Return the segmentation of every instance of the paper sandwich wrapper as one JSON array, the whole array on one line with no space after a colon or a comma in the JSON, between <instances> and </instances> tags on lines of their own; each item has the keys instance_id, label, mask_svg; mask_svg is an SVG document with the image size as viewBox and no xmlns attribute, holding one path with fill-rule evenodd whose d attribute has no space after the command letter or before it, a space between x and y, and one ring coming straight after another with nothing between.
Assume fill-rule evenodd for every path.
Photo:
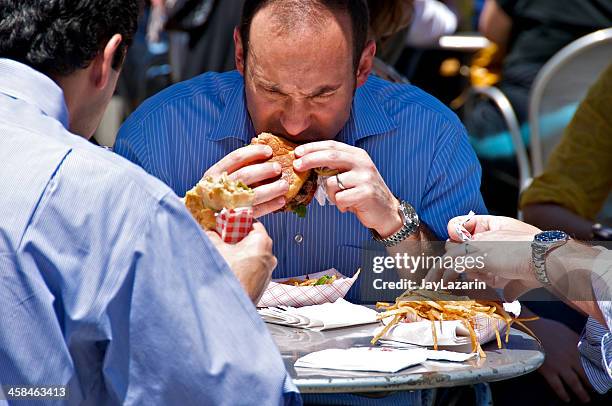
<instances>
[{"instance_id":1,"label":"paper sandwich wrapper","mask_svg":"<svg viewBox=\"0 0 612 406\"><path fill-rule=\"evenodd\" d=\"M345 296L359 276L360 271L357 271L353 277L348 278L335 269L294 277L296 279L306 279L306 276L311 279L317 279L325 275L336 275L338 279L331 284L315 286L293 286L280 283L278 282L290 278L277 279L270 282L257 306L258 307L268 307L285 306L298 307L328 303L332 303Z\"/></svg>"},{"instance_id":2,"label":"paper sandwich wrapper","mask_svg":"<svg viewBox=\"0 0 612 406\"><path fill-rule=\"evenodd\" d=\"M411 314L407 314L407 321L403 321L392 327L381 339L430 347L434 346L434 340L432 328L432 321L420 318ZM445 321L435 321L437 340L439 346L460 346L469 351L471 350L471 342L468 329L460 320L447 320ZM497 327L499 333L502 340L506 331L506 323L498 319L491 318L483 315L479 315L472 318L473 326L478 341L481 345L496 339L495 328ZM393 319L391 317L383 319L383 324L387 324Z\"/></svg>"}]
</instances>

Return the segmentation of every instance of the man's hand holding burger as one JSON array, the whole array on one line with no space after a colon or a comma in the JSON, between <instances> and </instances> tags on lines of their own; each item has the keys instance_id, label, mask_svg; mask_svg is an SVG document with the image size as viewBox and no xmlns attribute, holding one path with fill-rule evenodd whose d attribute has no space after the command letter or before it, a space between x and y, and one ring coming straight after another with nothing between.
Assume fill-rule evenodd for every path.
<instances>
[{"instance_id":1,"label":"man's hand holding burger","mask_svg":"<svg viewBox=\"0 0 612 406\"><path fill-rule=\"evenodd\" d=\"M264 162L272 157L273 152L271 147L267 145L249 145L231 152L207 170L204 176L220 177L226 171L231 179L241 181L252 188L255 194L253 208L255 217L257 218L280 209L285 206L286 202L284 196L289 191L289 184L282 178L272 182L269 181L280 176L281 172L281 165L276 162ZM259 184L264 181L270 182L265 184Z\"/></svg>"},{"instance_id":2,"label":"man's hand holding burger","mask_svg":"<svg viewBox=\"0 0 612 406\"><path fill-rule=\"evenodd\" d=\"M230 244L223 242L217 233L213 231L206 231L207 235L225 260L255 305L258 303L270 281L272 273L277 264L277 260L272 251L273 244L263 225L258 222L254 222L252 231L242 240L236 244Z\"/></svg>"},{"instance_id":3,"label":"man's hand holding burger","mask_svg":"<svg viewBox=\"0 0 612 406\"><path fill-rule=\"evenodd\" d=\"M362 149L335 141L321 141L298 145L286 139L267 133L261 133L250 145L231 152L208 170L205 175L218 176L224 172L228 173L230 178L241 181L252 188L255 192L254 205L254 216L260 217L269 213L282 210L299 212L300 206L307 206L312 199L316 190L317 172L321 173L321 168L330 169L338 176L329 176L326 183L326 189L328 196L341 212L352 212L365 227L374 229L383 239L399 231L403 225L403 220L398 212L399 202L390 191L369 155Z\"/></svg>"},{"instance_id":4,"label":"man's hand holding burger","mask_svg":"<svg viewBox=\"0 0 612 406\"><path fill-rule=\"evenodd\" d=\"M332 176L327 179L326 188L328 196L341 212L353 212L362 224L366 227L376 230L381 237L385 238L395 233L402 228L403 222L398 212L399 202L393 195L387 186L372 160L365 150L335 141L329 140L310 143L298 146L295 150L296 159L293 163L295 171L302 171L324 167L339 170L338 176Z\"/></svg>"}]
</instances>

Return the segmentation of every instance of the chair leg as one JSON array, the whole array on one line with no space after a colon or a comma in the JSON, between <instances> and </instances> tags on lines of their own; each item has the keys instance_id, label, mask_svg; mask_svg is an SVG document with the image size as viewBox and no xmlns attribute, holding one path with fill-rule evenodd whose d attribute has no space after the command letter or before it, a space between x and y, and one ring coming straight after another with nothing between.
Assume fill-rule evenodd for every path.
<instances>
[{"instance_id":1,"label":"chair leg","mask_svg":"<svg viewBox=\"0 0 612 406\"><path fill-rule=\"evenodd\" d=\"M485 383L480 383L473 385L474 393L475 391L476 405L479 406L492 406L493 404L492 394L490 386L488 383L484 382Z\"/></svg>"}]
</instances>

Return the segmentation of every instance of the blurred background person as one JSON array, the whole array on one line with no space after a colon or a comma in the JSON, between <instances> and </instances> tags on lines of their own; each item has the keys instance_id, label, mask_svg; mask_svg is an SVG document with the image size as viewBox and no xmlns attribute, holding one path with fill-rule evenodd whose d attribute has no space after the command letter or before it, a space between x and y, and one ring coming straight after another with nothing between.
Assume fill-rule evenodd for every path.
<instances>
[{"instance_id":1,"label":"blurred background person","mask_svg":"<svg viewBox=\"0 0 612 406\"><path fill-rule=\"evenodd\" d=\"M377 43L377 58L379 62L383 62L390 67L395 67L408 47L423 48L436 46L440 37L454 33L458 24L458 17L455 11L451 10L445 3L435 0L368 0L371 20L371 34ZM420 52L414 52L403 58L411 61L406 63L412 67L402 67L399 72L405 82L409 77L420 57ZM449 0L449 4L454 4L454 0Z\"/></svg>"},{"instance_id":2,"label":"blurred background person","mask_svg":"<svg viewBox=\"0 0 612 406\"><path fill-rule=\"evenodd\" d=\"M529 91L540 68L559 50L577 38L597 30L612 26L612 0L486 0L479 22L479 30L499 48L497 57L501 62L501 80L496 85L509 99L520 123L526 122ZM518 194L518 174L512 144L502 118L496 107L486 100L480 100L463 118L483 168L483 194L491 212L512 216L516 214L516 198ZM527 143L529 133L525 129L523 136Z\"/></svg>"},{"instance_id":3,"label":"blurred background person","mask_svg":"<svg viewBox=\"0 0 612 406\"><path fill-rule=\"evenodd\" d=\"M522 193L520 204L524 214L525 221L542 229L559 228L574 237L584 240L612 240L612 210L605 204L612 191L612 64L591 88L585 99L581 102L570 124L566 129L561 140L548 160L544 173L533 180L532 185Z\"/></svg>"},{"instance_id":4,"label":"blurred background person","mask_svg":"<svg viewBox=\"0 0 612 406\"><path fill-rule=\"evenodd\" d=\"M368 0L367 2L370 14L370 31L369 36L376 41L377 49L376 58L388 65L393 66L403 48L404 37L414 17L414 0Z\"/></svg>"},{"instance_id":5,"label":"blurred background person","mask_svg":"<svg viewBox=\"0 0 612 406\"><path fill-rule=\"evenodd\" d=\"M245 0L151 0L152 16L148 28L148 34L149 40L154 41L160 38L162 32L167 31L169 35L170 47L170 62L172 66L174 82L185 80L209 71L223 72L235 69L234 56L234 46L232 38L233 29L240 22L240 14Z\"/></svg>"},{"instance_id":6,"label":"blurred background person","mask_svg":"<svg viewBox=\"0 0 612 406\"><path fill-rule=\"evenodd\" d=\"M411 23L405 39L405 45L415 47L427 47L437 45L439 38L445 35L453 34L457 30L459 19L453 0L443 2L435 0L414 0L414 17Z\"/></svg>"}]
</instances>

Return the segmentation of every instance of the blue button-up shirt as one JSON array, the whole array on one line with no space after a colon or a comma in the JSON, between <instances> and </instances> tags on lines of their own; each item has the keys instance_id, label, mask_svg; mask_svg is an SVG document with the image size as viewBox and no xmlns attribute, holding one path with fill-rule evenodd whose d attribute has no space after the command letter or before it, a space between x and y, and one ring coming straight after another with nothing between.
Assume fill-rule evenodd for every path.
<instances>
[{"instance_id":1,"label":"blue button-up shirt","mask_svg":"<svg viewBox=\"0 0 612 406\"><path fill-rule=\"evenodd\" d=\"M97 147L67 131L68 114L61 89L51 79L17 62L0 58L0 306L0 384L5 385L67 385L70 404L112 405L263 404L300 403L299 395L288 376L273 341L235 277L173 192L166 186L123 158Z\"/></svg>"},{"instance_id":2,"label":"blue button-up shirt","mask_svg":"<svg viewBox=\"0 0 612 406\"><path fill-rule=\"evenodd\" d=\"M452 217L474 211L481 214L486 212L480 192L480 166L467 138L464 128L456 116L437 100L414 86L393 84L371 76L366 84L357 90L349 119L335 140L367 150L390 190L397 196L413 205L421 219L440 239L447 239L447 223ZM115 151L136 163L169 185L177 194L182 195L196 183L207 169L230 152L248 143L256 135L245 105L243 77L235 71L222 74L208 73L173 86L147 100L124 124L115 143ZM306 274L334 267L349 277L361 266L361 249L371 238L370 233L352 213L342 214L333 206L311 203L306 218L300 218L292 213L274 213L261 218L274 242L274 252L279 261L274 276L280 278ZM347 298L359 300L359 288L353 287Z\"/></svg>"}]
</instances>

